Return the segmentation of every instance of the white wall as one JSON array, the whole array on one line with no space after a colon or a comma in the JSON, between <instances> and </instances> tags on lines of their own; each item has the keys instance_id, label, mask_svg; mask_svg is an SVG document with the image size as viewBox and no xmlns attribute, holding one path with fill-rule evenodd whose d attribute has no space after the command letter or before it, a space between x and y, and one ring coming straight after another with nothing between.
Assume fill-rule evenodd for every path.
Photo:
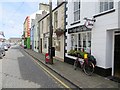
<instances>
[{"instance_id":1,"label":"white wall","mask_svg":"<svg viewBox=\"0 0 120 90\"><path fill-rule=\"evenodd\" d=\"M80 18L81 23L84 24L85 22L84 18L86 18L84 17L88 18L92 19L94 14L95 14L95 8L96 2L84 2L84 0L82 0L81 5Z\"/></svg>"},{"instance_id":2,"label":"white wall","mask_svg":"<svg viewBox=\"0 0 120 90\"><path fill-rule=\"evenodd\" d=\"M95 21L94 26L92 30L91 48L92 55L93 54L95 57L97 61L97 66L104 68L111 68L112 66L112 53L113 37L113 31L106 31L108 30L116 28L118 28L118 7L117 3L118 2L114 3L115 12L114 12L100 16L95 18L96 19L96 23ZM72 12L73 7L72 2L68 2L67 6L69 6L68 9L68 11L66 13L68 14L68 18L66 19L68 23L69 24L65 27L68 28L69 28L81 25L85 24L84 23L83 17L84 19L84 17L91 18L95 15L100 14L99 11L99 3L97 2L82 2L81 5L81 20L79 21L82 21L78 24L70 26L71 23L73 23L73 10ZM70 48L71 42L70 44L71 39L70 41L70 36L71 35L67 34L67 41L66 39L67 45L66 50L69 50ZM119 19L120 21L120 18Z\"/></svg>"},{"instance_id":3,"label":"white wall","mask_svg":"<svg viewBox=\"0 0 120 90\"><path fill-rule=\"evenodd\" d=\"M120 28L120 2L119 0L118 6L119 10L118 8L118 25L119 23L118 27Z\"/></svg>"},{"instance_id":4,"label":"white wall","mask_svg":"<svg viewBox=\"0 0 120 90\"><path fill-rule=\"evenodd\" d=\"M116 11L108 14L107 14L97 17L96 18L96 23L95 21L94 27L92 31L92 45L91 47L92 53L95 57L96 55L97 62L97 66L107 68L111 68L112 66L112 55L113 51L112 53L113 36L113 32L111 31L106 31L108 30L116 28L118 28L118 10L114 10ZM116 6L115 7L116 9Z\"/></svg>"}]
</instances>

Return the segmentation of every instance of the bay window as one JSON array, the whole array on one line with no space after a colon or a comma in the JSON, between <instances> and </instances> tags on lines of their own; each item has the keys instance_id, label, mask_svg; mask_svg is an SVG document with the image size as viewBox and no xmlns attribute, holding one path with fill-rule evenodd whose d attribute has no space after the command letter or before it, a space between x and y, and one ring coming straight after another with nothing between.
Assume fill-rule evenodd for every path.
<instances>
[{"instance_id":1,"label":"bay window","mask_svg":"<svg viewBox=\"0 0 120 90\"><path fill-rule=\"evenodd\" d=\"M89 53L91 52L91 32L80 32L82 33L72 34L71 35L71 48L72 50L76 50L85 51Z\"/></svg>"}]
</instances>

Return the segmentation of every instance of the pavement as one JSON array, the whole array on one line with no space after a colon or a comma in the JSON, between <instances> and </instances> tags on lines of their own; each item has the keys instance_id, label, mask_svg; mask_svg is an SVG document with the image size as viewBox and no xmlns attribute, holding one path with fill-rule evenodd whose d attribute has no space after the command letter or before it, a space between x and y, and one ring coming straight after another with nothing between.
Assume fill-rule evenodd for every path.
<instances>
[{"instance_id":1,"label":"pavement","mask_svg":"<svg viewBox=\"0 0 120 90\"><path fill-rule=\"evenodd\" d=\"M112 88L117 89L119 90L120 88L120 83L109 80L107 77L103 77L96 74L95 73L91 76L86 75L80 68L76 70L74 70L73 65L63 62L59 60L55 59L53 61L54 64L53 65L47 64L45 64L45 55L40 53L38 53L32 50L28 49L25 49L23 50L35 59L42 63L58 74L65 79L74 85L79 88Z\"/></svg>"}]
</instances>

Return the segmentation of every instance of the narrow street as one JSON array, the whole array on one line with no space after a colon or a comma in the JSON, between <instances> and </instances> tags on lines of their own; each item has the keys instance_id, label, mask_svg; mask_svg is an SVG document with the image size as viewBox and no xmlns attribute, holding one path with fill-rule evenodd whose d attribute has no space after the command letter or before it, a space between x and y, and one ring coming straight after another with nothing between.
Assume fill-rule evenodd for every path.
<instances>
[{"instance_id":1,"label":"narrow street","mask_svg":"<svg viewBox=\"0 0 120 90\"><path fill-rule=\"evenodd\" d=\"M11 47L6 53L6 55L2 60L1 58L2 62L2 88L61 88L62 86L49 75L35 64L35 63L30 56L27 55L24 51L19 48L19 46L13 46L15 47Z\"/></svg>"}]
</instances>

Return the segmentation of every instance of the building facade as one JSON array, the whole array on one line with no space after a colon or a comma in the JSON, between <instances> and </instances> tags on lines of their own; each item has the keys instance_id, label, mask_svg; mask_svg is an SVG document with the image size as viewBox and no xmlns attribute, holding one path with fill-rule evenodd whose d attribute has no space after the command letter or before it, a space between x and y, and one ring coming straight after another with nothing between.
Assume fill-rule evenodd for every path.
<instances>
[{"instance_id":1,"label":"building facade","mask_svg":"<svg viewBox=\"0 0 120 90\"><path fill-rule=\"evenodd\" d=\"M7 40L11 43L16 43L16 44L20 43L22 39L20 38L10 38Z\"/></svg>"},{"instance_id":2,"label":"building facade","mask_svg":"<svg viewBox=\"0 0 120 90\"><path fill-rule=\"evenodd\" d=\"M65 21L64 17L65 13L65 2L62 2L62 3L58 5L55 9L52 10L52 17L53 33L53 39L52 37L53 41L52 39L53 43L52 42L53 46L54 48L55 46L55 58L60 59L58 60L64 61L64 32L65 28L64 25ZM49 32L50 32L49 28L50 24L49 23L50 21L49 14L48 14L42 18L39 22L40 30L40 36L41 48L40 46L42 53L48 53L49 41Z\"/></svg>"},{"instance_id":3,"label":"building facade","mask_svg":"<svg viewBox=\"0 0 120 90\"><path fill-rule=\"evenodd\" d=\"M31 45L31 49L34 50L34 36L35 24L34 19L33 18L31 21L31 26L30 37Z\"/></svg>"},{"instance_id":4,"label":"building facade","mask_svg":"<svg viewBox=\"0 0 120 90\"><path fill-rule=\"evenodd\" d=\"M39 36L40 38L39 27L38 22L40 19L41 18L44 16L42 15L48 13L49 7L49 5L48 4L40 3L39 6L39 10L38 11L34 13L34 18L31 19L33 19L31 23L31 42L32 46L31 46L34 51L39 52L40 52L39 47L40 47Z\"/></svg>"},{"instance_id":5,"label":"building facade","mask_svg":"<svg viewBox=\"0 0 120 90\"><path fill-rule=\"evenodd\" d=\"M118 54L119 52L120 54L120 43L118 43L120 39L120 15L119 17L120 13L119 6L120 8L120 2L116 2L113 0L107 0L105 3L104 1L100 2L100 0L96 0L96 2L93 2L81 0L76 0L76 2L67 2L66 9L67 7L66 15L67 15L66 19L66 23L65 46L65 62L67 62L73 64L75 58L69 55L68 56L68 51L70 51L72 49L83 50L95 56L97 63L95 72L103 76L107 76L111 75L113 76L120 77L120 60L117 59L120 58Z\"/></svg>"},{"instance_id":6,"label":"building facade","mask_svg":"<svg viewBox=\"0 0 120 90\"><path fill-rule=\"evenodd\" d=\"M23 34L24 32L24 44L26 47L26 48L30 49L30 16L27 16L25 20L23 25L24 29Z\"/></svg>"}]
</instances>

